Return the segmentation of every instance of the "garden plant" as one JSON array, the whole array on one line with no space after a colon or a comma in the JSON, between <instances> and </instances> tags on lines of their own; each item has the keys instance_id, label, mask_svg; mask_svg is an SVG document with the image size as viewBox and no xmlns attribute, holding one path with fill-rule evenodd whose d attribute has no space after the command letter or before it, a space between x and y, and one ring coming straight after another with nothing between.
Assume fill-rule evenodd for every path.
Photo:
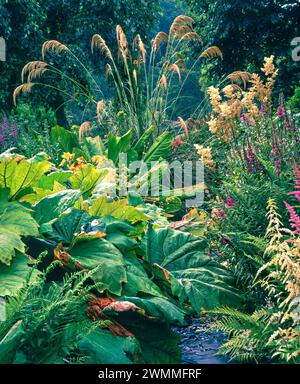
<instances>
[{"instance_id":1,"label":"garden plant","mask_svg":"<svg viewBox=\"0 0 300 384\"><path fill-rule=\"evenodd\" d=\"M232 68L222 50L211 38L212 29L207 17L180 15L173 20L168 30L142 38L138 31L118 25L108 32L90 32L90 47L63 42L64 30L59 33L60 40L49 39L42 44L40 53L35 49L29 62L15 74L21 81L10 94L12 105L0 114L0 364L101 364L178 363L182 361L178 328L185 327L188 319L211 319L208 332L221 332L225 337L217 352L233 363L300 364L300 141L299 90L293 76L294 95L277 85L285 80L281 69L292 70L274 55L266 53L253 71L244 59L244 67L220 75L220 69ZM191 84L198 87L201 97L197 102L189 94ZM195 16L197 1L186 1ZM198 24L199 19L208 22L202 34ZM61 105L55 110L52 97L60 99ZM202 169L200 181L195 170L198 165ZM63 108L64 119L58 117L58 108ZM190 168L173 168L185 162Z\"/></svg>"}]
</instances>

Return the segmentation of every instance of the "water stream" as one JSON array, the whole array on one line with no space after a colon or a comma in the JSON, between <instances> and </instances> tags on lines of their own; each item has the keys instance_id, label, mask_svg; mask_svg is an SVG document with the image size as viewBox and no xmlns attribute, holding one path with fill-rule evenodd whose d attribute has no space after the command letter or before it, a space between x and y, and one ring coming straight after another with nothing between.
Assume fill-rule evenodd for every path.
<instances>
[{"instance_id":1,"label":"water stream","mask_svg":"<svg viewBox=\"0 0 300 384\"><path fill-rule=\"evenodd\" d=\"M201 317L192 316L187 319L187 325L183 327L174 327L174 329L181 337L181 342L180 344L182 360L182 364L227 364L229 359L225 357L216 355L217 352L220 345L226 341L226 337L221 333L213 330L209 331L213 318L207 316Z\"/></svg>"}]
</instances>

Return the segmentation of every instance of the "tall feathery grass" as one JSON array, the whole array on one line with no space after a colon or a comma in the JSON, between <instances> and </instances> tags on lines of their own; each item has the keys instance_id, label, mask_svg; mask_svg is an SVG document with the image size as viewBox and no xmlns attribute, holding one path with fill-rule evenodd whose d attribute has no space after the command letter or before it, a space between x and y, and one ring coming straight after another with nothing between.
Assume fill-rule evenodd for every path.
<instances>
[{"instance_id":1,"label":"tall feathery grass","mask_svg":"<svg viewBox=\"0 0 300 384\"><path fill-rule=\"evenodd\" d=\"M168 119L172 119L176 113L176 106L181 98L184 86L199 61L209 58L218 57L222 59L222 53L218 47L214 46L207 48L190 64L185 54L188 50L191 41L200 45L204 44L201 38L193 29L193 19L187 16L181 15L175 18L168 33L158 32L147 49L139 33L130 44L121 26L116 26L117 58L100 34L93 35L91 43L91 50L94 55L102 55L105 62L105 75L108 82L112 83L114 87L119 109L124 117L125 129L133 129L136 139L140 138L144 131L149 128L153 127L153 138L160 134L167 126ZM103 94L94 74L76 55L69 47L55 40L45 41L42 47L42 61L32 61L25 65L21 73L22 84L15 89L13 96L15 104L19 95L29 93L34 86L42 86L61 93L67 101L85 100L85 107L92 105L95 112L94 118L101 124L102 118L109 115L108 106L102 97L99 101L98 96ZM49 54L56 55L64 55L64 59L75 60L78 67L90 80L93 86L89 87L83 84L59 66L45 62ZM82 136L86 132L87 123L85 121L80 129ZM184 130L186 136L187 124L179 119L180 125ZM176 96L172 97L174 86L176 90ZM88 120L92 120L91 115Z\"/></svg>"}]
</instances>

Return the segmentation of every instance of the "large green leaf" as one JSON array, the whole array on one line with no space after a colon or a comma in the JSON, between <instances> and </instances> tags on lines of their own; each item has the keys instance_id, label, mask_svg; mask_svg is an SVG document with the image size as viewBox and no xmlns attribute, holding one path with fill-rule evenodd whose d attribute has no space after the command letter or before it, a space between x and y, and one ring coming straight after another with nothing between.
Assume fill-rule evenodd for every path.
<instances>
[{"instance_id":1,"label":"large green leaf","mask_svg":"<svg viewBox=\"0 0 300 384\"><path fill-rule=\"evenodd\" d=\"M137 258L134 254L126 254L125 259L127 278L127 282L123 288L123 295L129 296L133 296L137 294L144 294L151 295L159 297L164 297L158 286L150 279L142 265L142 261Z\"/></svg>"},{"instance_id":2,"label":"large green leaf","mask_svg":"<svg viewBox=\"0 0 300 384\"><path fill-rule=\"evenodd\" d=\"M148 163L152 161L157 161L161 159L165 159L170 153L172 148L172 137L170 133L166 131L165 132L155 139L154 143L153 144L149 149L144 156L143 160Z\"/></svg>"},{"instance_id":3,"label":"large green leaf","mask_svg":"<svg viewBox=\"0 0 300 384\"><path fill-rule=\"evenodd\" d=\"M136 314L132 314L134 315L127 318L123 315L122 320L122 325L131 332L133 333L140 343L142 352L142 362L150 364L163 364L180 363L180 349L179 351L180 336L170 330L169 324L146 317L142 317Z\"/></svg>"},{"instance_id":4,"label":"large green leaf","mask_svg":"<svg viewBox=\"0 0 300 384\"><path fill-rule=\"evenodd\" d=\"M83 138L83 142L82 145L84 149L85 157L86 159L90 161L91 160L93 156L102 155L104 155L105 149L104 145L99 135L95 137L87 137Z\"/></svg>"},{"instance_id":5,"label":"large green leaf","mask_svg":"<svg viewBox=\"0 0 300 384\"><path fill-rule=\"evenodd\" d=\"M179 346L180 342L180 336L176 333L171 331L167 325L163 326L161 324L154 327L154 326L145 327L143 337L137 332L137 336L140 342L142 353L143 359L146 364L180 364L180 350Z\"/></svg>"},{"instance_id":6,"label":"large green leaf","mask_svg":"<svg viewBox=\"0 0 300 384\"><path fill-rule=\"evenodd\" d=\"M38 225L31 215L31 211L16 202L7 202L7 191L2 189L0 192L0 264L3 263L9 266L15 255L16 250L23 252L25 251L25 246L21 239L21 236L38 236Z\"/></svg>"},{"instance_id":7,"label":"large green leaf","mask_svg":"<svg viewBox=\"0 0 300 384\"><path fill-rule=\"evenodd\" d=\"M80 189L83 195L83 198L86 199L91 194L93 190L96 186L105 176L108 172L108 170L98 170L95 166L91 165L85 165L84 167L80 167L70 178L71 188L74 189Z\"/></svg>"},{"instance_id":8,"label":"large green leaf","mask_svg":"<svg viewBox=\"0 0 300 384\"><path fill-rule=\"evenodd\" d=\"M86 364L132 364L140 353L140 348L136 339L132 337L121 337L113 336L109 330L97 329L81 340L78 346L80 352L87 356Z\"/></svg>"},{"instance_id":9,"label":"large green leaf","mask_svg":"<svg viewBox=\"0 0 300 384\"><path fill-rule=\"evenodd\" d=\"M37 155L30 159L26 159L21 157L17 155L8 154L6 155L2 154L0 158L0 188L9 188L9 195L10 199L15 199L20 195L23 190L25 190L35 184L45 173L49 171L51 164L46 160L44 158L43 154Z\"/></svg>"},{"instance_id":10,"label":"large green leaf","mask_svg":"<svg viewBox=\"0 0 300 384\"><path fill-rule=\"evenodd\" d=\"M60 242L66 244L71 244L74 239L76 234L80 232L82 227L91 221L93 219L84 211L73 209L70 213L63 216L57 221L52 225L51 229L46 233L47 237L53 239L58 243Z\"/></svg>"},{"instance_id":11,"label":"large green leaf","mask_svg":"<svg viewBox=\"0 0 300 384\"><path fill-rule=\"evenodd\" d=\"M15 359L16 354L22 338L25 333L25 332L22 321L20 320L19 320L11 327L3 339L0 340L0 364L11 364Z\"/></svg>"},{"instance_id":12,"label":"large green leaf","mask_svg":"<svg viewBox=\"0 0 300 384\"><path fill-rule=\"evenodd\" d=\"M170 229L159 229L157 230L149 229L143 241L142 246L147 261L152 264L157 264L171 272L169 278L171 285L172 293L182 301L188 300L194 309L198 311L203 307L209 309L221 304L227 304L234 305L240 303L240 298L238 290L233 287L233 281L231 273L225 267L214 261L205 253L205 241L183 232Z\"/></svg>"},{"instance_id":13,"label":"large green leaf","mask_svg":"<svg viewBox=\"0 0 300 384\"><path fill-rule=\"evenodd\" d=\"M89 209L89 213L94 216L113 216L113 217L129 221L129 222L134 223L138 221L146 221L150 218L137 208L133 207L129 205L127 199L121 199L117 201L112 202L108 202L106 197L104 196L93 201L92 205Z\"/></svg>"},{"instance_id":14,"label":"large green leaf","mask_svg":"<svg viewBox=\"0 0 300 384\"><path fill-rule=\"evenodd\" d=\"M69 251L70 254L75 261L80 263L86 269L90 270L98 268L92 277L99 291L107 290L116 295L121 295L122 291L122 285L127 282L126 267L122 253L112 244L108 241L104 239L90 239L92 240L77 241L73 247Z\"/></svg>"},{"instance_id":15,"label":"large green leaf","mask_svg":"<svg viewBox=\"0 0 300 384\"><path fill-rule=\"evenodd\" d=\"M130 149L131 145L131 141L132 135L131 131L126 132L122 137L117 137L113 134L111 132L108 136L108 159L112 160L115 164L117 164L119 159L119 155L122 153L127 153Z\"/></svg>"},{"instance_id":16,"label":"large green leaf","mask_svg":"<svg viewBox=\"0 0 300 384\"><path fill-rule=\"evenodd\" d=\"M154 317L164 323L177 323L183 326L184 320L185 312L179 308L168 299L164 297L149 297L145 298L124 296L120 300L128 301L133 303L137 305L138 307L143 308L146 312L146 314Z\"/></svg>"},{"instance_id":17,"label":"large green leaf","mask_svg":"<svg viewBox=\"0 0 300 384\"><path fill-rule=\"evenodd\" d=\"M33 183L28 194L22 196L20 200L28 203L33 205L39 201L46 196L50 195L55 193L66 189L64 184L69 178L73 173L69 171L63 171L59 170L61 171L56 171L46 175L42 175L34 184Z\"/></svg>"},{"instance_id":18,"label":"large green leaf","mask_svg":"<svg viewBox=\"0 0 300 384\"><path fill-rule=\"evenodd\" d=\"M55 181L56 182L60 184L66 183L65 182L72 176L73 172L69 171L66 171L60 170L59 171L55 171L50 173L46 175L41 176L38 181L35 185L36 186L40 188L47 189L51 190L54 186Z\"/></svg>"},{"instance_id":19,"label":"large green leaf","mask_svg":"<svg viewBox=\"0 0 300 384\"><path fill-rule=\"evenodd\" d=\"M152 126L151 127L144 131L144 132L136 144L135 143L134 150L136 151L140 154L142 154L147 146L151 136L153 133L155 128L156 127Z\"/></svg>"},{"instance_id":20,"label":"large green leaf","mask_svg":"<svg viewBox=\"0 0 300 384\"><path fill-rule=\"evenodd\" d=\"M52 222L58 218L63 213L73 206L80 196L81 192L77 190L71 190L67 190L61 191L45 197L37 203L34 207L34 217L39 224L45 226L40 230L44 231L46 226L44 225Z\"/></svg>"},{"instance_id":21,"label":"large green leaf","mask_svg":"<svg viewBox=\"0 0 300 384\"><path fill-rule=\"evenodd\" d=\"M74 147L79 147L78 139L74 133L62 127L58 126L54 126L51 130L51 137L52 143L59 146L61 152L67 152L72 153Z\"/></svg>"},{"instance_id":22,"label":"large green leaf","mask_svg":"<svg viewBox=\"0 0 300 384\"><path fill-rule=\"evenodd\" d=\"M18 252L11 265L7 266L0 264L0 296L12 296L16 294L19 289L23 287L25 283L31 281L31 282L35 280L37 276L37 271L32 269L28 264L29 260L28 257L23 254Z\"/></svg>"}]
</instances>

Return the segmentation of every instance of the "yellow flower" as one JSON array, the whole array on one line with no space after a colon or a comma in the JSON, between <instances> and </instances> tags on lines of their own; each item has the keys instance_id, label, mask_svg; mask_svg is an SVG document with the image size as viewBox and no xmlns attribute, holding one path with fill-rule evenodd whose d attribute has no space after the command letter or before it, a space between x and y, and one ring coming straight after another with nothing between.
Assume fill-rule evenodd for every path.
<instances>
[{"instance_id":1,"label":"yellow flower","mask_svg":"<svg viewBox=\"0 0 300 384\"><path fill-rule=\"evenodd\" d=\"M211 120L207 122L208 126L209 126L209 130L213 133L217 133L219 131L218 122L217 118L213 117L211 117Z\"/></svg>"},{"instance_id":2,"label":"yellow flower","mask_svg":"<svg viewBox=\"0 0 300 384\"><path fill-rule=\"evenodd\" d=\"M232 85L228 84L230 85L228 85L223 88L223 92L227 98L233 98L234 96L234 92L233 94L234 89Z\"/></svg>"},{"instance_id":3,"label":"yellow flower","mask_svg":"<svg viewBox=\"0 0 300 384\"><path fill-rule=\"evenodd\" d=\"M194 146L199 156L206 167L212 170L216 169L215 168L215 163L213 159L212 160L211 148L202 146L202 145L195 144Z\"/></svg>"},{"instance_id":4,"label":"yellow flower","mask_svg":"<svg viewBox=\"0 0 300 384\"><path fill-rule=\"evenodd\" d=\"M219 109L219 103L222 99L219 92L219 88L215 88L214 86L210 86L207 91L210 97L211 104L213 108L213 110L217 112Z\"/></svg>"},{"instance_id":5,"label":"yellow flower","mask_svg":"<svg viewBox=\"0 0 300 384\"><path fill-rule=\"evenodd\" d=\"M264 63L262 68L261 69L263 73L267 76L268 76L274 73L275 72L274 59L274 55L269 56L271 57L265 57L264 59Z\"/></svg>"},{"instance_id":6,"label":"yellow flower","mask_svg":"<svg viewBox=\"0 0 300 384\"><path fill-rule=\"evenodd\" d=\"M75 158L75 154L74 153L64 152L62 156L62 158L68 161Z\"/></svg>"},{"instance_id":7,"label":"yellow flower","mask_svg":"<svg viewBox=\"0 0 300 384\"><path fill-rule=\"evenodd\" d=\"M107 160L105 156L96 155L92 157L91 161L99 166L99 165L103 165L105 162Z\"/></svg>"},{"instance_id":8,"label":"yellow flower","mask_svg":"<svg viewBox=\"0 0 300 384\"><path fill-rule=\"evenodd\" d=\"M232 115L232 110L230 106L225 102L226 103L222 103L219 105L220 111L220 116L224 117L225 118L230 118Z\"/></svg>"}]
</instances>

